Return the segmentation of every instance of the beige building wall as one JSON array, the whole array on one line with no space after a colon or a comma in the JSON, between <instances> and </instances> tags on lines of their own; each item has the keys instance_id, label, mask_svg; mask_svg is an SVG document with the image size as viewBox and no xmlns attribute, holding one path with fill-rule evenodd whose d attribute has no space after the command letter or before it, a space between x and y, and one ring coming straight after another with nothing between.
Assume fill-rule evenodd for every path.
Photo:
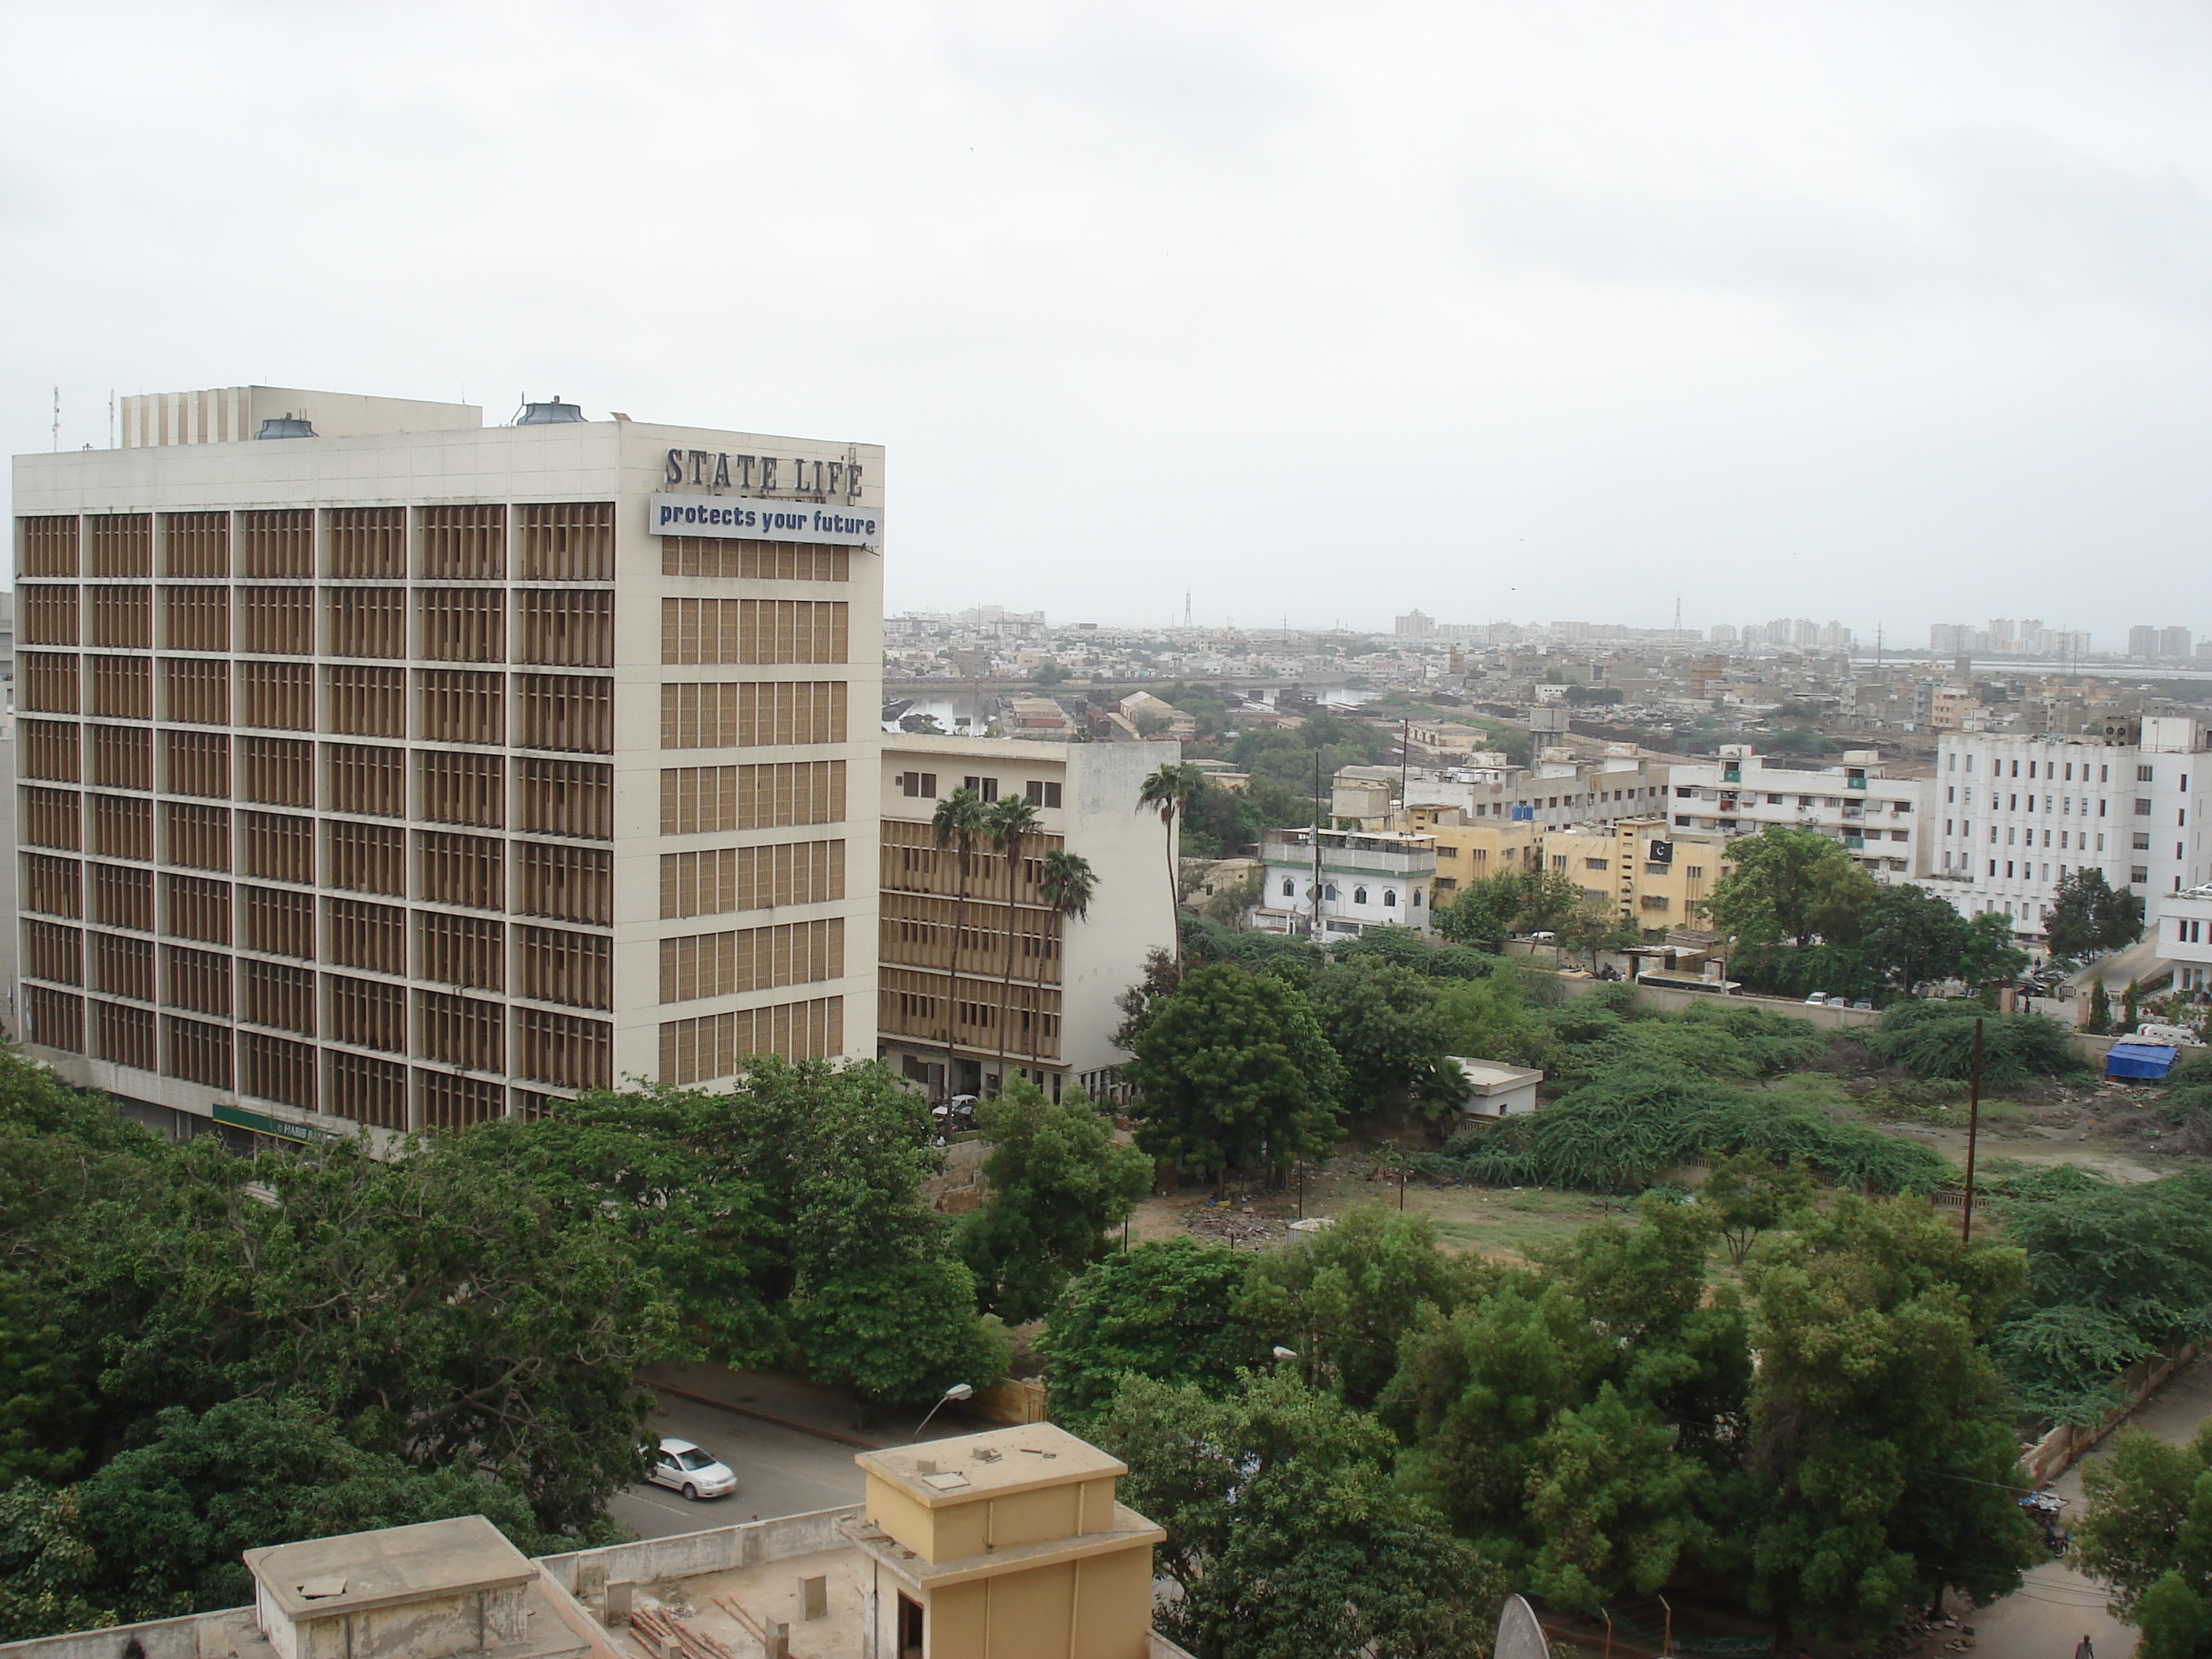
<instances>
[{"instance_id":1,"label":"beige building wall","mask_svg":"<svg viewBox=\"0 0 2212 1659\"><path fill-rule=\"evenodd\" d=\"M1434 839L1437 860L1435 885L1437 904L1448 903L1459 890L1504 871L1522 872L1537 867L1543 833L1540 826L1532 822L1496 819L1472 822L1461 808L1416 805L1407 813L1411 828Z\"/></svg>"},{"instance_id":2,"label":"beige building wall","mask_svg":"<svg viewBox=\"0 0 2212 1659\"><path fill-rule=\"evenodd\" d=\"M1622 821L1613 825L1546 833L1541 848L1544 868L1569 876L1590 898L1605 903L1624 920L1649 935L1700 925L1699 908L1726 872L1723 837L1686 837L1670 830L1663 815ZM1663 843L1668 857L1651 857L1654 843Z\"/></svg>"},{"instance_id":3,"label":"beige building wall","mask_svg":"<svg viewBox=\"0 0 2212 1659\"><path fill-rule=\"evenodd\" d=\"M1078 1083L1101 1099L1118 1097L1117 1068L1129 1057L1111 1041L1123 1017L1115 1000L1140 977L1149 952L1173 948L1176 922L1170 894L1166 834L1155 811L1138 804L1145 777L1178 757L1177 744L1068 744L906 734L885 737L879 762L883 835L878 1052L894 1070L937 1095L994 1091L1003 1078L1024 1076L1054 1095ZM1037 806L1042 833L1025 851L1011 916L1016 950L1012 986L1005 981L1009 921L1006 860L982 840L973 863L958 964L951 954L958 878L953 850L939 848L929 827L938 804L971 779L988 799L1025 795ZM1060 917L1045 903L1036 878L1042 856L1061 849L1085 859L1097 883L1087 917ZM955 1073L946 1076L948 1037Z\"/></svg>"},{"instance_id":4,"label":"beige building wall","mask_svg":"<svg viewBox=\"0 0 2212 1659\"><path fill-rule=\"evenodd\" d=\"M15 550L37 754L21 786L26 1009L33 1050L78 1081L180 1113L286 1136L442 1127L536 1109L544 1097L646 1079L705 1085L730 1079L747 1052L865 1055L872 1053L881 548L655 536L647 501L658 489L735 495L667 479L695 454L780 458L780 482L860 477L865 487L833 501L881 515L879 449L615 421L483 428L459 405L449 425L409 413L410 429L274 441L155 434L143 447L15 459Z\"/></svg>"}]
</instances>

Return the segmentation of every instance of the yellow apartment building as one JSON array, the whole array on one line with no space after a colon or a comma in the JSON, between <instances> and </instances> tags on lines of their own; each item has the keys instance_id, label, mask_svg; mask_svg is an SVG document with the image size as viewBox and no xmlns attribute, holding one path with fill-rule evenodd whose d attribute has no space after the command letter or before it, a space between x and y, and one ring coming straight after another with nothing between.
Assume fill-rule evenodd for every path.
<instances>
[{"instance_id":1,"label":"yellow apartment building","mask_svg":"<svg viewBox=\"0 0 2212 1659\"><path fill-rule=\"evenodd\" d=\"M1698 908L1726 872L1722 837L1688 837L1670 830L1663 816L1548 832L1541 838L1541 867L1571 877L1590 897L1613 905L1619 915L1648 935L1697 925Z\"/></svg>"}]
</instances>

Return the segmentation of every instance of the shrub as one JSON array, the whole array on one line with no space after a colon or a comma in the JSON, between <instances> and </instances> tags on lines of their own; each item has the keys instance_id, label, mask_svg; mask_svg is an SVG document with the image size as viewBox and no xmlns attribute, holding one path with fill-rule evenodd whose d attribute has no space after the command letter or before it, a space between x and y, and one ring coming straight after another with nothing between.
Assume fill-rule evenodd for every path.
<instances>
[{"instance_id":1,"label":"shrub","mask_svg":"<svg viewBox=\"0 0 2212 1659\"><path fill-rule=\"evenodd\" d=\"M1903 1002L1887 1012L1879 1029L1864 1033L1862 1039L1874 1054L1924 1079L1964 1081L1972 1075L1975 1025L1978 1019L1983 1026L1982 1081L1985 1087L2015 1085L2038 1077L2071 1077L2089 1069L2069 1047L2066 1028L2041 1015L1992 1015L1972 1003L1923 1000Z\"/></svg>"}]
</instances>

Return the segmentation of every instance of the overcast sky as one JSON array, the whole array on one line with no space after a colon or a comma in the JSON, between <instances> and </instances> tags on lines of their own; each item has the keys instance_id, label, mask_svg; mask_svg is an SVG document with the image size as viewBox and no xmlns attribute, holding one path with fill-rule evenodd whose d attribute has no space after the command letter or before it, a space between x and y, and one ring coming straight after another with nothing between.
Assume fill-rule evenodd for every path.
<instances>
[{"instance_id":1,"label":"overcast sky","mask_svg":"<svg viewBox=\"0 0 2212 1659\"><path fill-rule=\"evenodd\" d=\"M998 603L1070 621L1199 620L1382 626L1414 605L1446 621L1591 619L1698 626L1803 615L1923 645L1929 621L2034 617L2113 645L2133 622L2212 628L2212 9L2199 4L0 4L10 93L0 104L0 403L11 452L46 448L56 383L64 446L106 442L106 394L261 383L477 401L502 421L525 390L653 419L885 444L891 609Z\"/></svg>"}]
</instances>

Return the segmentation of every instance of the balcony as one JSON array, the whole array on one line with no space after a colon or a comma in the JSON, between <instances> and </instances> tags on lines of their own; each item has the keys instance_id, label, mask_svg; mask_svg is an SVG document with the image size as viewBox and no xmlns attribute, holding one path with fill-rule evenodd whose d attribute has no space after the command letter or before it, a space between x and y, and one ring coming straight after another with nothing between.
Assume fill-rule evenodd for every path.
<instances>
[{"instance_id":1,"label":"balcony","mask_svg":"<svg viewBox=\"0 0 2212 1659\"><path fill-rule=\"evenodd\" d=\"M1843 837L1844 845L1848 848L1856 849L1864 848L1867 841L1863 835L1846 832Z\"/></svg>"}]
</instances>

